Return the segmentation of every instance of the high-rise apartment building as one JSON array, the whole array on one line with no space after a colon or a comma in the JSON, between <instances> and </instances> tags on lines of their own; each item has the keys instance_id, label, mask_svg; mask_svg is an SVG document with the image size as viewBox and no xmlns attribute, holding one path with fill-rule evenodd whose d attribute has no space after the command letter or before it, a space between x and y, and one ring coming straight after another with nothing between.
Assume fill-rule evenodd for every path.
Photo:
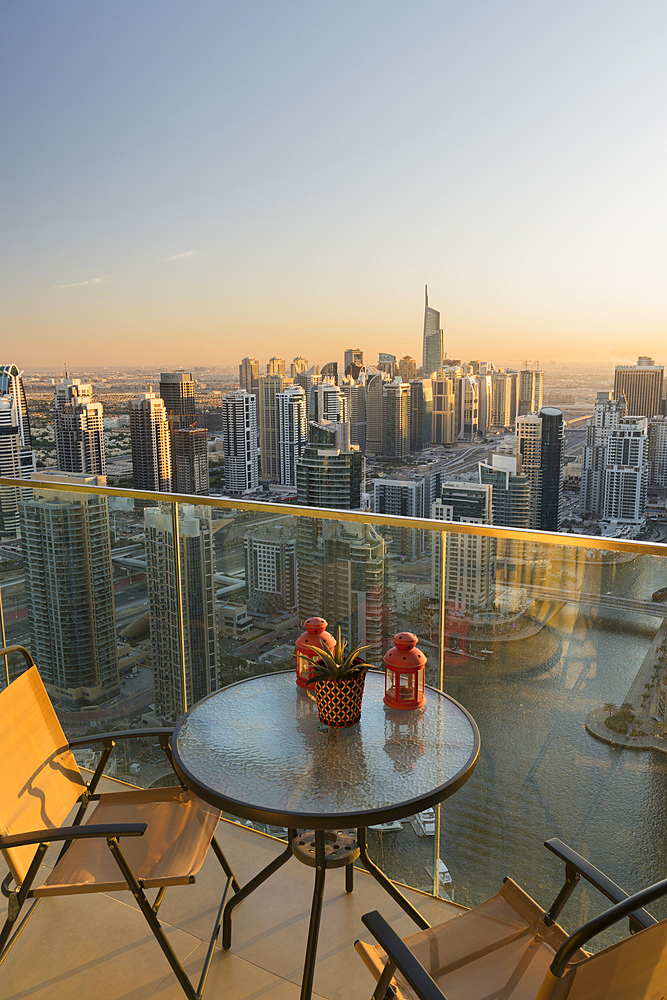
<instances>
[{"instance_id":1,"label":"high-rise apartment building","mask_svg":"<svg viewBox=\"0 0 667 1000\"><path fill-rule=\"evenodd\" d=\"M492 376L489 374L477 374L475 377L478 389L478 433L481 437L485 437L493 424L493 387Z\"/></svg>"},{"instance_id":2,"label":"high-rise apartment building","mask_svg":"<svg viewBox=\"0 0 667 1000\"><path fill-rule=\"evenodd\" d=\"M174 430L180 427L188 427L194 422L196 405L195 396L195 384L191 373L187 373L183 371L163 372L160 378L160 396L164 402L167 415Z\"/></svg>"},{"instance_id":3,"label":"high-rise apartment building","mask_svg":"<svg viewBox=\"0 0 667 1000\"><path fill-rule=\"evenodd\" d=\"M303 389L298 386L287 386L283 391L277 394L279 431L280 485L297 488L296 467L306 446L308 437L308 424L306 398Z\"/></svg>"},{"instance_id":4,"label":"high-rise apartment building","mask_svg":"<svg viewBox=\"0 0 667 1000\"><path fill-rule=\"evenodd\" d=\"M442 482L442 471L440 467L427 466L408 473L399 473L372 480L373 508L376 513L421 518L430 518L432 505L439 495ZM392 539L392 555L398 554L406 558L419 558L424 552L427 540L424 531L409 527L391 527L382 528L382 533Z\"/></svg>"},{"instance_id":5,"label":"high-rise apartment building","mask_svg":"<svg viewBox=\"0 0 667 1000\"><path fill-rule=\"evenodd\" d=\"M453 530L446 532L445 581L445 600L454 611L468 613L493 607L495 595L495 568L493 539L479 535L465 534ZM490 524L492 516L492 489L490 485L453 482L446 482L442 485L441 496L432 506L432 517L437 520L469 524ZM432 554L432 592L435 597L440 597L441 557L441 546L440 535L435 536Z\"/></svg>"},{"instance_id":6,"label":"high-rise apartment building","mask_svg":"<svg viewBox=\"0 0 667 1000\"><path fill-rule=\"evenodd\" d=\"M208 435L205 428L192 426L174 429L172 463L174 492L189 495L208 495L210 490L207 446L208 442Z\"/></svg>"},{"instance_id":7,"label":"high-rise apartment building","mask_svg":"<svg viewBox=\"0 0 667 1000\"><path fill-rule=\"evenodd\" d=\"M390 382L383 385L382 413L382 454L387 457L400 458L406 457L410 452L410 384L401 382Z\"/></svg>"},{"instance_id":8,"label":"high-rise apartment building","mask_svg":"<svg viewBox=\"0 0 667 1000\"><path fill-rule=\"evenodd\" d=\"M296 530L294 526L272 522L255 525L244 533L245 571L247 607L251 612L260 614L293 613L297 608Z\"/></svg>"},{"instance_id":9,"label":"high-rise apartment building","mask_svg":"<svg viewBox=\"0 0 667 1000\"><path fill-rule=\"evenodd\" d=\"M285 360L274 356L268 360L266 367L266 375L272 375L285 376L286 372L285 365Z\"/></svg>"},{"instance_id":10,"label":"high-rise apartment building","mask_svg":"<svg viewBox=\"0 0 667 1000\"><path fill-rule=\"evenodd\" d=\"M299 615L302 620L319 613L326 607L329 620L340 624L342 635L353 645L359 643L369 647L363 655L370 659L381 654L384 645L385 541L375 528L368 524L304 518L298 518L297 539L299 601Z\"/></svg>"},{"instance_id":11,"label":"high-rise apartment building","mask_svg":"<svg viewBox=\"0 0 667 1000\"><path fill-rule=\"evenodd\" d=\"M280 473L279 436L279 425L277 395L283 391L286 383L283 375L275 374L259 375L258 398L258 412L260 436L261 468L261 479L267 482L277 482Z\"/></svg>"},{"instance_id":12,"label":"high-rise apartment building","mask_svg":"<svg viewBox=\"0 0 667 1000\"><path fill-rule=\"evenodd\" d=\"M628 525L639 529L645 519L647 492L649 474L647 420L645 416L632 416L621 417L617 427L611 429L607 437L607 450L605 468L603 521L609 524Z\"/></svg>"},{"instance_id":13,"label":"high-rise apartment building","mask_svg":"<svg viewBox=\"0 0 667 1000\"><path fill-rule=\"evenodd\" d=\"M652 485L666 487L667 483L667 415L660 415L652 418L648 425L648 439L650 470L650 481Z\"/></svg>"},{"instance_id":14,"label":"high-rise apartment building","mask_svg":"<svg viewBox=\"0 0 667 1000\"><path fill-rule=\"evenodd\" d=\"M187 706L191 706L218 687L217 655L218 651L218 632L216 624L213 533L210 511L184 504L180 509L179 524L183 646ZM175 572L173 523L171 512L158 508L145 508L144 525L151 650L157 713L165 719L175 720L183 711L178 604Z\"/></svg>"},{"instance_id":15,"label":"high-rise apartment building","mask_svg":"<svg viewBox=\"0 0 667 1000\"><path fill-rule=\"evenodd\" d=\"M94 705L120 693L108 507L106 496L35 488L30 499L22 499L19 504L26 591L30 628L30 648L49 693L60 707L71 710ZM63 482L105 486L105 477L55 473ZM47 478L49 473L40 472L40 478Z\"/></svg>"},{"instance_id":16,"label":"high-rise apartment building","mask_svg":"<svg viewBox=\"0 0 667 1000\"><path fill-rule=\"evenodd\" d=\"M427 286L425 286L425 303L423 337L422 376L427 377L442 370L444 362L444 350L443 331L440 325L440 312L428 306L428 293Z\"/></svg>"},{"instance_id":17,"label":"high-rise apartment building","mask_svg":"<svg viewBox=\"0 0 667 1000\"><path fill-rule=\"evenodd\" d=\"M615 399L620 399L622 394L626 399L626 413L632 416L637 415L649 418L662 413L662 404L664 369L663 365L656 365L653 359L648 357L639 357L636 366L624 365L615 367L614 390L613 394Z\"/></svg>"},{"instance_id":18,"label":"high-rise apartment building","mask_svg":"<svg viewBox=\"0 0 667 1000\"><path fill-rule=\"evenodd\" d=\"M348 370L352 364L359 368L363 368L363 350L358 348L347 348L344 353L344 372L346 375L351 373Z\"/></svg>"},{"instance_id":19,"label":"high-rise apartment building","mask_svg":"<svg viewBox=\"0 0 667 1000\"><path fill-rule=\"evenodd\" d=\"M364 383L347 376L342 381L340 388L345 397L347 418L350 425L350 442L359 446L363 453L366 449L366 427L367 423L366 408L366 387Z\"/></svg>"},{"instance_id":20,"label":"high-rise apartment building","mask_svg":"<svg viewBox=\"0 0 667 1000\"><path fill-rule=\"evenodd\" d=\"M376 373L369 378L366 385L366 452L370 454L382 454L383 442L383 393L384 379L382 373Z\"/></svg>"},{"instance_id":21,"label":"high-rise apartment building","mask_svg":"<svg viewBox=\"0 0 667 1000\"><path fill-rule=\"evenodd\" d=\"M480 462L478 466L480 484L492 486L492 521L494 525L502 525L517 528L528 528L530 524L530 482L528 476L522 472L520 455L500 450L492 454L490 462Z\"/></svg>"},{"instance_id":22,"label":"high-rise apartment building","mask_svg":"<svg viewBox=\"0 0 667 1000\"><path fill-rule=\"evenodd\" d=\"M291 379L295 379L298 374L308 371L308 359L301 357L296 357L291 361L290 372Z\"/></svg>"},{"instance_id":23,"label":"high-rise apartment building","mask_svg":"<svg viewBox=\"0 0 667 1000\"><path fill-rule=\"evenodd\" d=\"M29 414L21 372L16 365L12 364L0 365L0 397L7 396L11 399L20 440L20 462L22 478L30 478L36 468L34 452L32 446Z\"/></svg>"},{"instance_id":24,"label":"high-rise apartment building","mask_svg":"<svg viewBox=\"0 0 667 1000\"><path fill-rule=\"evenodd\" d=\"M433 379L414 379L409 383L410 389L410 451L419 452L430 446L432 441L434 405L433 390Z\"/></svg>"},{"instance_id":25,"label":"high-rise apartment building","mask_svg":"<svg viewBox=\"0 0 667 1000\"><path fill-rule=\"evenodd\" d=\"M255 395L251 392L240 389L224 396L222 400L223 418L223 435L225 489L231 493L245 495L255 492L259 485L258 471L257 422L257 403Z\"/></svg>"},{"instance_id":26,"label":"high-rise apartment building","mask_svg":"<svg viewBox=\"0 0 667 1000\"><path fill-rule=\"evenodd\" d=\"M259 365L257 359L250 357L244 357L239 366L239 377L240 389L252 393L257 394L258 387Z\"/></svg>"},{"instance_id":27,"label":"high-rise apartment building","mask_svg":"<svg viewBox=\"0 0 667 1000\"><path fill-rule=\"evenodd\" d=\"M321 421L309 423L309 441L296 465L297 485L297 500L300 505L324 508L347 509L360 509L364 478L364 458L358 446L349 444L349 424Z\"/></svg>"},{"instance_id":28,"label":"high-rise apartment building","mask_svg":"<svg viewBox=\"0 0 667 1000\"><path fill-rule=\"evenodd\" d=\"M345 422L348 418L346 395L342 387L338 386L330 377L325 377L320 381L312 386L308 406L308 420L313 421L326 420L336 422Z\"/></svg>"},{"instance_id":29,"label":"high-rise apartment building","mask_svg":"<svg viewBox=\"0 0 667 1000\"><path fill-rule=\"evenodd\" d=\"M433 407L431 441L434 445L452 444L456 438L456 398L454 388L454 379L441 373L435 378L431 380L433 397Z\"/></svg>"},{"instance_id":30,"label":"high-rise apartment building","mask_svg":"<svg viewBox=\"0 0 667 1000\"><path fill-rule=\"evenodd\" d=\"M21 437L13 397L9 395L0 395L0 476L17 479L23 478L23 471L21 465ZM0 486L0 536L17 536L19 528L18 505L20 490L9 486Z\"/></svg>"},{"instance_id":31,"label":"high-rise apartment building","mask_svg":"<svg viewBox=\"0 0 667 1000\"><path fill-rule=\"evenodd\" d=\"M479 435L479 387L477 379L474 375L462 375L454 379L454 390L456 398L456 436L459 441L475 442Z\"/></svg>"},{"instance_id":32,"label":"high-rise apartment building","mask_svg":"<svg viewBox=\"0 0 667 1000\"><path fill-rule=\"evenodd\" d=\"M518 453L521 457L523 470L528 477L531 485L531 504L530 527L548 531L558 531L560 527L562 507L564 433L562 411L552 407L543 407L539 414L528 414L518 417L516 425Z\"/></svg>"},{"instance_id":33,"label":"high-rise apartment building","mask_svg":"<svg viewBox=\"0 0 667 1000\"><path fill-rule=\"evenodd\" d=\"M619 400L613 399L611 391L599 391L597 395L592 420L586 431L586 441L583 451L580 490L580 507L586 515L601 518L604 511L604 497L605 469L607 457L607 440L611 431L616 429L626 412L626 402L623 396Z\"/></svg>"},{"instance_id":34,"label":"high-rise apartment building","mask_svg":"<svg viewBox=\"0 0 667 1000\"><path fill-rule=\"evenodd\" d=\"M412 358L406 355L398 361L398 374L400 375L401 381L408 383L416 378L416 371L417 367L415 359Z\"/></svg>"},{"instance_id":35,"label":"high-rise apartment building","mask_svg":"<svg viewBox=\"0 0 667 1000\"><path fill-rule=\"evenodd\" d=\"M534 370L524 369L519 374L519 384L518 415L522 415L539 412L543 404L544 382L544 372L538 369Z\"/></svg>"},{"instance_id":36,"label":"high-rise apartment building","mask_svg":"<svg viewBox=\"0 0 667 1000\"><path fill-rule=\"evenodd\" d=\"M154 492L172 492L172 460L168 418L164 400L151 390L136 399L130 400L129 407L133 476L134 488Z\"/></svg>"},{"instance_id":37,"label":"high-rise apartment building","mask_svg":"<svg viewBox=\"0 0 667 1000\"><path fill-rule=\"evenodd\" d=\"M106 471L103 416L103 408L101 403L93 401L92 386L88 383L82 383L80 379L67 377L55 385L54 398L54 434L56 450L56 465L59 470L97 475L104 475Z\"/></svg>"}]
</instances>

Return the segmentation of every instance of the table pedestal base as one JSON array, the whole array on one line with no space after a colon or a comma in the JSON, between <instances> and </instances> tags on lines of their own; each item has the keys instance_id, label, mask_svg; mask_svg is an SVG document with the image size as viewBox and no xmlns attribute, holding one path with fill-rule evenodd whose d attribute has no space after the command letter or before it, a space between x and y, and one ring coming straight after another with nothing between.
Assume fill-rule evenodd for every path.
<instances>
[{"instance_id":1,"label":"table pedestal base","mask_svg":"<svg viewBox=\"0 0 667 1000\"><path fill-rule=\"evenodd\" d=\"M365 828L358 828L355 841L352 831L307 831L298 838L294 829L288 830L288 843L285 850L227 901L223 914L222 945L226 951L231 947L231 921L233 909L265 881L294 855L303 863L315 868L315 878L300 1000L310 1000L312 993L326 872L327 867L345 867L347 893L353 890L353 861L359 858L366 869L395 901L415 922L422 930L431 926L425 919L374 862L368 857Z\"/></svg>"}]
</instances>

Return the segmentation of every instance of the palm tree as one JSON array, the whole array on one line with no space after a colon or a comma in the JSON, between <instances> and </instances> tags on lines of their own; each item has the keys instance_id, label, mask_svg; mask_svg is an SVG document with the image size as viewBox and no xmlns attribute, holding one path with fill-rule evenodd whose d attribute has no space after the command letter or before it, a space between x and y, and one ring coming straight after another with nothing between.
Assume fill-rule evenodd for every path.
<instances>
[{"instance_id":1,"label":"palm tree","mask_svg":"<svg viewBox=\"0 0 667 1000\"><path fill-rule=\"evenodd\" d=\"M602 707L606 713L606 717L609 718L612 714L616 712L617 708L615 703L608 702Z\"/></svg>"}]
</instances>

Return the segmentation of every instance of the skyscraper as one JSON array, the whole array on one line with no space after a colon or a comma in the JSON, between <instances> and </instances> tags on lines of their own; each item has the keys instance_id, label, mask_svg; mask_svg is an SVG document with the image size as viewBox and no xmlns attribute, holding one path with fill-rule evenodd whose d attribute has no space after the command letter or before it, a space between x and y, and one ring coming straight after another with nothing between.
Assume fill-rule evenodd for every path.
<instances>
[{"instance_id":1,"label":"skyscraper","mask_svg":"<svg viewBox=\"0 0 667 1000\"><path fill-rule=\"evenodd\" d=\"M384 380L382 374L378 373L369 378L366 385L366 452L370 454L382 454L383 440L383 390Z\"/></svg>"},{"instance_id":2,"label":"skyscraper","mask_svg":"<svg viewBox=\"0 0 667 1000\"><path fill-rule=\"evenodd\" d=\"M519 374L519 386L518 415L522 415L539 412L543 403L544 377L544 372L538 369L534 370L524 369Z\"/></svg>"},{"instance_id":3,"label":"skyscraper","mask_svg":"<svg viewBox=\"0 0 667 1000\"><path fill-rule=\"evenodd\" d=\"M154 492L172 492L172 459L168 417L163 399L152 390L129 402L129 410L134 488Z\"/></svg>"},{"instance_id":4,"label":"skyscraper","mask_svg":"<svg viewBox=\"0 0 667 1000\"><path fill-rule=\"evenodd\" d=\"M382 413L382 454L387 457L403 458L410 454L410 385L402 382L390 382L383 385Z\"/></svg>"},{"instance_id":5,"label":"skyscraper","mask_svg":"<svg viewBox=\"0 0 667 1000\"><path fill-rule=\"evenodd\" d=\"M417 369L416 360L406 355L398 362L398 372L402 381L407 383L416 378L416 367Z\"/></svg>"},{"instance_id":6,"label":"skyscraper","mask_svg":"<svg viewBox=\"0 0 667 1000\"><path fill-rule=\"evenodd\" d=\"M478 466L480 484L492 486L492 521L494 525L502 525L517 528L528 528L530 524L530 482L528 476L522 472L520 455L507 452L496 452L491 455L491 462L480 462Z\"/></svg>"},{"instance_id":7,"label":"skyscraper","mask_svg":"<svg viewBox=\"0 0 667 1000\"><path fill-rule=\"evenodd\" d=\"M225 395L222 400L224 436L223 440L224 458L225 490L243 495L253 493L258 489L257 402L254 394L243 389Z\"/></svg>"},{"instance_id":8,"label":"skyscraper","mask_svg":"<svg viewBox=\"0 0 667 1000\"><path fill-rule=\"evenodd\" d=\"M23 478L21 464L21 439L13 397L9 395L0 395L0 473L3 477L19 479ZM18 505L20 491L16 488L8 486L0 486L0 535L16 536L19 530Z\"/></svg>"},{"instance_id":9,"label":"skyscraper","mask_svg":"<svg viewBox=\"0 0 667 1000\"><path fill-rule=\"evenodd\" d=\"M258 400L258 411L260 435L261 467L261 479L267 482L277 482L280 474L279 439L279 421L277 396L283 389L285 385L284 375L274 374L259 375Z\"/></svg>"},{"instance_id":10,"label":"skyscraper","mask_svg":"<svg viewBox=\"0 0 667 1000\"><path fill-rule=\"evenodd\" d=\"M664 369L663 365L656 365L653 359L648 357L639 357L636 366L624 365L615 367L614 398L618 400L622 395L626 398L627 414L644 416L649 419L662 412L662 400Z\"/></svg>"},{"instance_id":11,"label":"skyscraper","mask_svg":"<svg viewBox=\"0 0 667 1000\"><path fill-rule=\"evenodd\" d=\"M356 381L351 377L347 377L342 380L340 388L346 400L346 412L350 425L350 442L359 446L361 451L365 453L366 447L366 387L362 381Z\"/></svg>"},{"instance_id":12,"label":"skyscraper","mask_svg":"<svg viewBox=\"0 0 667 1000\"><path fill-rule=\"evenodd\" d=\"M266 367L266 375L274 375L285 376L285 360L274 356L268 360Z\"/></svg>"},{"instance_id":13,"label":"skyscraper","mask_svg":"<svg viewBox=\"0 0 667 1000\"><path fill-rule=\"evenodd\" d=\"M210 511L183 504L179 520L181 585L183 638L187 705L192 705L218 687L217 659L218 639L216 623L213 536ZM145 508L144 524L151 649L155 690L156 710L162 717L174 720L182 713L179 612L176 596L173 523L171 512L157 508Z\"/></svg>"},{"instance_id":14,"label":"skyscraper","mask_svg":"<svg viewBox=\"0 0 667 1000\"><path fill-rule=\"evenodd\" d=\"M56 465L59 470L97 475L104 475L106 471L103 416L103 408L101 403L93 401L92 386L88 383L82 383L80 379L67 377L55 385L54 400L54 433L56 449Z\"/></svg>"},{"instance_id":15,"label":"skyscraper","mask_svg":"<svg viewBox=\"0 0 667 1000\"><path fill-rule=\"evenodd\" d=\"M492 376L489 374L479 374L475 377L478 389L478 432L480 436L485 437L492 426L493 420L493 387Z\"/></svg>"},{"instance_id":16,"label":"skyscraper","mask_svg":"<svg viewBox=\"0 0 667 1000\"><path fill-rule=\"evenodd\" d=\"M291 363L290 372L291 379L295 379L298 374L308 371L308 359L301 357L295 357Z\"/></svg>"},{"instance_id":17,"label":"skyscraper","mask_svg":"<svg viewBox=\"0 0 667 1000\"><path fill-rule=\"evenodd\" d=\"M456 434L456 401L454 387L454 381L451 377L440 374L435 378L431 380L433 395L433 411L431 439L433 444L440 445L454 443Z\"/></svg>"},{"instance_id":18,"label":"skyscraper","mask_svg":"<svg viewBox=\"0 0 667 1000\"><path fill-rule=\"evenodd\" d=\"M614 399L610 391L597 393L592 420L586 431L586 443L583 450L580 490L580 506L584 513L600 518L604 511L604 497L605 469L607 458L607 439L612 430L616 429L626 412L626 402L624 396L619 400Z\"/></svg>"},{"instance_id":19,"label":"skyscraper","mask_svg":"<svg viewBox=\"0 0 667 1000\"><path fill-rule=\"evenodd\" d=\"M432 441L434 405L433 390L433 379L413 379L410 383L410 451L419 452L430 446Z\"/></svg>"},{"instance_id":20,"label":"skyscraper","mask_svg":"<svg viewBox=\"0 0 667 1000\"><path fill-rule=\"evenodd\" d=\"M293 613L297 608L296 530L292 524L280 524L275 521L251 526L244 534L244 551L247 606L252 613L271 614L285 612Z\"/></svg>"},{"instance_id":21,"label":"skyscraper","mask_svg":"<svg viewBox=\"0 0 667 1000\"><path fill-rule=\"evenodd\" d=\"M648 430L650 472L650 481L653 485L667 487L667 415L661 415L652 418L649 422Z\"/></svg>"},{"instance_id":22,"label":"skyscraper","mask_svg":"<svg viewBox=\"0 0 667 1000\"><path fill-rule=\"evenodd\" d=\"M160 395L164 402L166 411L174 429L191 425L195 418L195 386L192 374L180 371L162 373L160 380Z\"/></svg>"},{"instance_id":23,"label":"skyscraper","mask_svg":"<svg viewBox=\"0 0 667 1000\"><path fill-rule=\"evenodd\" d=\"M348 370L352 364L359 368L363 368L363 353L362 349L356 348L347 348L344 353L344 374L351 374Z\"/></svg>"},{"instance_id":24,"label":"skyscraper","mask_svg":"<svg viewBox=\"0 0 667 1000\"><path fill-rule=\"evenodd\" d=\"M77 709L96 704L119 693L119 680L108 508L107 498L100 495L37 489L30 498L19 501L21 530L32 653L49 693L63 709ZM60 479L73 483L105 485L105 477L72 474Z\"/></svg>"},{"instance_id":25,"label":"skyscraper","mask_svg":"<svg viewBox=\"0 0 667 1000\"><path fill-rule=\"evenodd\" d=\"M475 375L462 375L454 379L454 390L456 398L456 435L458 440L462 441L473 442L477 440L479 433L479 386Z\"/></svg>"},{"instance_id":26,"label":"skyscraper","mask_svg":"<svg viewBox=\"0 0 667 1000\"><path fill-rule=\"evenodd\" d=\"M322 421L309 423L309 440L296 466L298 503L305 506L341 509L360 509L364 477L364 458L358 446L349 444L349 424Z\"/></svg>"},{"instance_id":27,"label":"skyscraper","mask_svg":"<svg viewBox=\"0 0 667 1000\"><path fill-rule=\"evenodd\" d=\"M297 386L287 386L283 391L277 394L279 431L280 485L296 488L297 483L296 474L296 466L306 446L308 425L305 394L302 388Z\"/></svg>"},{"instance_id":28,"label":"skyscraper","mask_svg":"<svg viewBox=\"0 0 667 1000\"><path fill-rule=\"evenodd\" d=\"M174 429L174 446L172 458L173 482L173 492L190 495L208 495L210 487L209 482L208 454L207 450L208 436L206 429L193 426Z\"/></svg>"},{"instance_id":29,"label":"skyscraper","mask_svg":"<svg viewBox=\"0 0 667 1000\"><path fill-rule=\"evenodd\" d=\"M34 454L32 446L29 415L22 378L22 373L15 364L0 365L0 396L7 396L11 398L20 440L20 462L22 478L30 478L36 467Z\"/></svg>"},{"instance_id":30,"label":"skyscraper","mask_svg":"<svg viewBox=\"0 0 667 1000\"><path fill-rule=\"evenodd\" d=\"M259 371L259 364L256 358L244 357L239 366L239 375L240 389L257 394Z\"/></svg>"},{"instance_id":31,"label":"skyscraper","mask_svg":"<svg viewBox=\"0 0 667 1000\"><path fill-rule=\"evenodd\" d=\"M528 477L531 485L531 504L530 527L547 531L558 531L560 527L562 503L564 433L562 411L552 407L543 407L539 414L528 414L518 417L516 422L518 452L522 460L522 468Z\"/></svg>"},{"instance_id":32,"label":"skyscraper","mask_svg":"<svg viewBox=\"0 0 667 1000\"><path fill-rule=\"evenodd\" d=\"M445 578L445 600L457 611L464 613L486 609L493 606L495 594L495 571L493 539L481 535L463 534L452 529L446 535ZM437 520L457 522L468 524L490 524L492 517L491 485L453 482L446 482L442 484L441 497L432 505L432 517ZM432 590L435 597L440 596L441 552L440 536L436 535L433 546L432 559Z\"/></svg>"},{"instance_id":33,"label":"skyscraper","mask_svg":"<svg viewBox=\"0 0 667 1000\"><path fill-rule=\"evenodd\" d=\"M611 429L608 435L605 467L603 520L609 524L628 525L639 528L645 520L648 481L649 475L647 421L646 416L623 416L615 428Z\"/></svg>"},{"instance_id":34,"label":"skyscraper","mask_svg":"<svg viewBox=\"0 0 667 1000\"><path fill-rule=\"evenodd\" d=\"M328 420L335 422L345 422L348 418L346 393L330 378L326 378L311 387L308 409L308 419L312 421Z\"/></svg>"},{"instance_id":35,"label":"skyscraper","mask_svg":"<svg viewBox=\"0 0 667 1000\"><path fill-rule=\"evenodd\" d=\"M375 528L368 524L306 518L298 518L297 533L299 615L302 620L326 610L329 620L340 624L342 635L353 645L359 643L369 647L364 656L370 659L382 653L384 640L385 541Z\"/></svg>"},{"instance_id":36,"label":"skyscraper","mask_svg":"<svg viewBox=\"0 0 667 1000\"><path fill-rule=\"evenodd\" d=\"M424 377L429 377L434 372L441 372L444 362L444 354L443 331L440 326L440 312L429 307L427 286L425 286L425 304L423 338L423 354L422 373Z\"/></svg>"}]
</instances>

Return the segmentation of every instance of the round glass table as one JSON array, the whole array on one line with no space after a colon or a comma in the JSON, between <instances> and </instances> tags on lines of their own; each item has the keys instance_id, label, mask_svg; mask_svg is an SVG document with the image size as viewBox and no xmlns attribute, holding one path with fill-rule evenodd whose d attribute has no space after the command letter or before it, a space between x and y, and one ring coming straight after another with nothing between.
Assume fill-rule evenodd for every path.
<instances>
[{"instance_id":1,"label":"round glass table","mask_svg":"<svg viewBox=\"0 0 667 1000\"><path fill-rule=\"evenodd\" d=\"M367 672L361 722L344 730L321 725L313 697L296 686L293 670L250 678L219 690L194 706L177 725L172 741L175 769L183 781L207 802L242 818L289 828L287 849L226 903L223 921L223 948L231 946L231 914L236 905L297 852L297 830L313 829L315 884L302 990L303 1000L311 995L325 877L327 832L356 827L360 859L366 868L421 928L429 924L367 855L366 827L411 816L446 799L468 780L477 762L480 748L479 732L472 716L459 703L433 688L426 688L424 709L401 711L384 706L384 672ZM346 865L346 890L352 891L352 863Z\"/></svg>"}]
</instances>

